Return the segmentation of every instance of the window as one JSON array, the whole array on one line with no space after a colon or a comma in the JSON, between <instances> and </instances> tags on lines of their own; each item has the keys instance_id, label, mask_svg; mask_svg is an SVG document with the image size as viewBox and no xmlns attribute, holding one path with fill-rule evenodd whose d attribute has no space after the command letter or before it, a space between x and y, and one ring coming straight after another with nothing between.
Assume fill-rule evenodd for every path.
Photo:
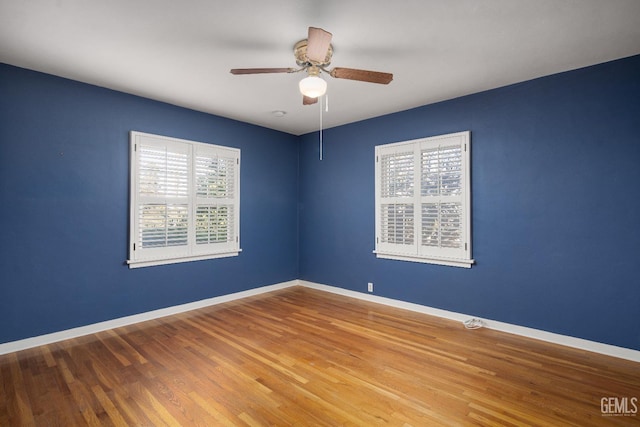
<instances>
[{"instance_id":1,"label":"window","mask_svg":"<svg viewBox=\"0 0 640 427\"><path fill-rule=\"evenodd\" d=\"M470 132L452 134L416 140L376 146L375 155L376 256L382 258L429 263L470 268L474 262L471 257L470 174Z\"/></svg>"},{"instance_id":2,"label":"window","mask_svg":"<svg viewBox=\"0 0 640 427\"><path fill-rule=\"evenodd\" d=\"M137 132L131 132L130 139L131 158L129 264L130 268L234 256L239 254L240 150L226 147L182 140Z\"/></svg>"}]
</instances>

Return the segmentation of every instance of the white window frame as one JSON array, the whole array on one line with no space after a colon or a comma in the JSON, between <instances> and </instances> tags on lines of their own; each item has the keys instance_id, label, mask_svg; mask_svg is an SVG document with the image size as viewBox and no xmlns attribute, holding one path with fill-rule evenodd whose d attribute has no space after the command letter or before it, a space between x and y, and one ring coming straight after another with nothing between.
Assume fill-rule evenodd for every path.
<instances>
[{"instance_id":1,"label":"white window frame","mask_svg":"<svg viewBox=\"0 0 640 427\"><path fill-rule=\"evenodd\" d=\"M139 132L130 131L130 197L129 258L127 262L130 268L134 268L237 256L240 252L240 149L179 139ZM164 189L157 192L141 190L142 171L141 162L152 157L151 152L160 152L164 150L173 162L167 161L164 166L168 184L152 184ZM165 219L165 232L160 226L160 241L165 238L164 243L150 244L148 237L154 231L141 225L142 209L157 209L157 213L170 208L180 212L177 230L173 235L169 230L169 214ZM167 172L170 164L177 164L171 173ZM222 216L214 216L221 211ZM220 221L217 225L214 217ZM166 243L173 239L172 244Z\"/></svg>"},{"instance_id":2,"label":"white window frame","mask_svg":"<svg viewBox=\"0 0 640 427\"><path fill-rule=\"evenodd\" d=\"M380 258L469 268L476 262L472 259L471 240L471 187L470 158L471 148L470 131L375 146L375 255ZM431 171L429 177L437 176L437 183L434 191L424 191L422 178L426 176L427 168L422 166L422 153L430 152L445 153L459 151L460 169L455 178L456 191L447 190L442 183L446 173ZM442 206L453 207L455 227L450 231L443 226L446 221L443 216L451 212ZM426 237L428 229L438 237ZM428 184L425 177L425 189ZM428 240L430 244L422 243Z\"/></svg>"}]
</instances>

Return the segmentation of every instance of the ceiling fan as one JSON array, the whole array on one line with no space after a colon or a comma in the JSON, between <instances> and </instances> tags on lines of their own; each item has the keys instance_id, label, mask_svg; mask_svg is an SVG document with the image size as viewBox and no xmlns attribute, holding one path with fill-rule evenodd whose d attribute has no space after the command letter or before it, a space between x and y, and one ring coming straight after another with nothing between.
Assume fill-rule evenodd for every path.
<instances>
[{"instance_id":1,"label":"ceiling fan","mask_svg":"<svg viewBox=\"0 0 640 427\"><path fill-rule=\"evenodd\" d=\"M332 34L320 28L308 27L308 38L300 41L294 45L294 54L298 68L257 68L231 69L230 72L235 75L278 73L295 73L307 70L308 76L302 80L299 85L303 98L303 104L308 105L316 103L318 98L326 92L326 81L319 77L320 73L324 72L335 78L354 80L382 84L387 84L392 81L393 75L389 73L349 68L336 67L331 70L327 70L333 54L333 48L331 44Z\"/></svg>"}]
</instances>

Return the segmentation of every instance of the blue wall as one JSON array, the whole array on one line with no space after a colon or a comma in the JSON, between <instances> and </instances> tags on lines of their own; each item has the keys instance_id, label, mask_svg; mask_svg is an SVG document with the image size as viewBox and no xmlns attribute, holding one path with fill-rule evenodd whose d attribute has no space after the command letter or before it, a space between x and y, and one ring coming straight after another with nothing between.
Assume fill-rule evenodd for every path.
<instances>
[{"instance_id":1,"label":"blue wall","mask_svg":"<svg viewBox=\"0 0 640 427\"><path fill-rule=\"evenodd\" d=\"M317 133L298 137L101 88L0 64L0 220L3 226L0 242L0 343L6 342L298 278L363 292L367 282L374 282L377 295L640 350L639 210L640 158L640 55L324 131L324 160L319 162ZM128 131L134 130L242 148L241 253L239 257L131 270L123 264L127 256L128 200ZM472 131L473 251L477 264L471 270L374 258L374 145L465 130Z\"/></svg>"},{"instance_id":2,"label":"blue wall","mask_svg":"<svg viewBox=\"0 0 640 427\"><path fill-rule=\"evenodd\" d=\"M297 245L297 185L298 137L52 76L0 64L0 223L3 227L0 242L0 343L29 337L298 278ZM242 157L241 176L241 253L238 257L130 270L126 265L128 241L128 142L131 129L146 132L240 148Z\"/></svg>"},{"instance_id":3,"label":"blue wall","mask_svg":"<svg viewBox=\"0 0 640 427\"><path fill-rule=\"evenodd\" d=\"M324 161L318 161L318 133L301 136L300 171L300 279L366 292L366 282L373 282L378 295L624 347L640 350L640 131L640 56L577 70L340 127L324 130ZM378 259L374 255L374 145L468 130L472 133L472 195L473 255L478 264L469 269Z\"/></svg>"}]
</instances>

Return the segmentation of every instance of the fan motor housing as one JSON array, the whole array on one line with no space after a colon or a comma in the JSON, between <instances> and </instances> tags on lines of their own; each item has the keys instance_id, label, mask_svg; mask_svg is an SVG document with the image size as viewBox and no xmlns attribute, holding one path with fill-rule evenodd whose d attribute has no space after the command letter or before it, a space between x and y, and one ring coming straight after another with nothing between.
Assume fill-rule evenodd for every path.
<instances>
[{"instance_id":1,"label":"fan motor housing","mask_svg":"<svg viewBox=\"0 0 640 427\"><path fill-rule=\"evenodd\" d=\"M318 62L309 60L307 56L307 49L308 41L309 40L305 39L298 42L294 45L294 54L296 59L296 63L300 66L314 65L317 66L324 67L328 66L331 62L333 51L332 45L329 46L326 56L323 62Z\"/></svg>"}]
</instances>

